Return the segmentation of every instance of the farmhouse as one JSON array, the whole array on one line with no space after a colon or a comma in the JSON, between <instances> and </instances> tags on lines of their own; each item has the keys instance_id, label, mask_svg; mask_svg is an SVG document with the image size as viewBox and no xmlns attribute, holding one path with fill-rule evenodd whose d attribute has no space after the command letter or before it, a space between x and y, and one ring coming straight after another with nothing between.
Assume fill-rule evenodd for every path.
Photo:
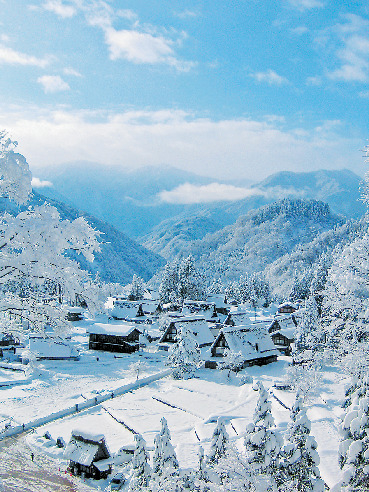
<instances>
[{"instance_id":1,"label":"farmhouse","mask_svg":"<svg viewBox=\"0 0 369 492\"><path fill-rule=\"evenodd\" d=\"M139 338L143 330L138 328L137 325L125 323L126 324L109 324L97 323L88 328L89 338L89 349L123 353L131 353L139 349Z\"/></svg>"},{"instance_id":2,"label":"farmhouse","mask_svg":"<svg viewBox=\"0 0 369 492\"><path fill-rule=\"evenodd\" d=\"M278 306L277 312L280 313L292 313L296 311L297 311L298 307L296 304L289 302L284 302Z\"/></svg>"},{"instance_id":3,"label":"farmhouse","mask_svg":"<svg viewBox=\"0 0 369 492\"><path fill-rule=\"evenodd\" d=\"M66 319L69 321L79 321L83 320L83 308L78 306L69 306L67 310Z\"/></svg>"},{"instance_id":4,"label":"farmhouse","mask_svg":"<svg viewBox=\"0 0 369 492\"><path fill-rule=\"evenodd\" d=\"M20 341L19 339L8 333L0 333L0 358L3 357L9 358L13 359L15 355L16 351L17 348L21 346Z\"/></svg>"},{"instance_id":5,"label":"farmhouse","mask_svg":"<svg viewBox=\"0 0 369 492\"><path fill-rule=\"evenodd\" d=\"M34 333L29 336L29 347L21 353L22 363L29 363L30 357L34 357L38 360L79 360L79 353L77 349L66 340L63 338L55 336L44 336L38 333Z\"/></svg>"},{"instance_id":6,"label":"farmhouse","mask_svg":"<svg viewBox=\"0 0 369 492\"><path fill-rule=\"evenodd\" d=\"M132 301L125 299L114 299L112 308L111 315L114 319L119 320L123 320L133 322L143 322L145 319L145 315L142 306L142 302L138 301Z\"/></svg>"},{"instance_id":7,"label":"farmhouse","mask_svg":"<svg viewBox=\"0 0 369 492\"><path fill-rule=\"evenodd\" d=\"M169 322L159 342L158 350L168 350L170 346L176 342L179 326L185 326L191 334L198 344L200 348L212 345L214 338L205 319L201 316L187 316L183 317L175 318Z\"/></svg>"},{"instance_id":8,"label":"farmhouse","mask_svg":"<svg viewBox=\"0 0 369 492\"><path fill-rule=\"evenodd\" d=\"M291 345L294 341L295 337L296 319L292 316L280 318L274 320L270 326L268 330L274 343L276 347L282 353L286 355L291 355L292 349Z\"/></svg>"},{"instance_id":9,"label":"farmhouse","mask_svg":"<svg viewBox=\"0 0 369 492\"><path fill-rule=\"evenodd\" d=\"M68 468L74 475L83 475L87 478L102 479L107 477L112 472L112 460L103 435L91 435L83 431L78 431L74 430L70 440L64 452L64 457L70 460Z\"/></svg>"},{"instance_id":10,"label":"farmhouse","mask_svg":"<svg viewBox=\"0 0 369 492\"><path fill-rule=\"evenodd\" d=\"M246 325L250 323L250 317L251 313L244 310L241 310L237 308L235 309L230 311L227 316L224 322L225 327L226 326L235 326Z\"/></svg>"},{"instance_id":11,"label":"farmhouse","mask_svg":"<svg viewBox=\"0 0 369 492\"><path fill-rule=\"evenodd\" d=\"M216 368L220 358L224 357L225 353L228 352L235 354L240 354L242 361L242 367L257 365L263 365L277 360L278 351L275 347L271 338L266 329L264 324L257 323L240 326L224 327L220 332L212 345L210 350L211 354L211 359L205 362L205 367Z\"/></svg>"}]
</instances>

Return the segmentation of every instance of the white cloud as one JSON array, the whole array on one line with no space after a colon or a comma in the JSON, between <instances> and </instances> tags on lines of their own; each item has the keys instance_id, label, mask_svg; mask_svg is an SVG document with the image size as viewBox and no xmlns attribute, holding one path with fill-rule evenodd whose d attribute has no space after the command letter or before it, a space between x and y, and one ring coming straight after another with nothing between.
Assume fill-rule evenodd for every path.
<instances>
[{"instance_id":1,"label":"white cloud","mask_svg":"<svg viewBox=\"0 0 369 492\"><path fill-rule=\"evenodd\" d=\"M302 11L311 9L316 8L320 8L324 7L325 3L319 0L289 0L290 5L291 5L295 8Z\"/></svg>"},{"instance_id":2,"label":"white cloud","mask_svg":"<svg viewBox=\"0 0 369 492\"><path fill-rule=\"evenodd\" d=\"M81 73L72 68L68 67L63 70L63 72L64 74L69 76L82 77Z\"/></svg>"},{"instance_id":3,"label":"white cloud","mask_svg":"<svg viewBox=\"0 0 369 492\"><path fill-rule=\"evenodd\" d=\"M332 52L334 61L335 59L339 67L327 70L327 76L332 80L339 80L347 82L358 82L362 83L369 82L369 36L368 32L369 26L369 21L359 16L350 14L344 16L344 22L338 24L329 29L323 31L317 39L319 49L323 48Z\"/></svg>"},{"instance_id":4,"label":"white cloud","mask_svg":"<svg viewBox=\"0 0 369 492\"><path fill-rule=\"evenodd\" d=\"M63 80L60 76L45 75L38 78L37 80L43 87L45 93L52 93L70 90L70 87L68 83Z\"/></svg>"},{"instance_id":5,"label":"white cloud","mask_svg":"<svg viewBox=\"0 0 369 492\"><path fill-rule=\"evenodd\" d=\"M50 181L42 180L41 180L37 177L33 177L32 180L31 184L33 188L38 189L48 187L52 187L53 185Z\"/></svg>"},{"instance_id":6,"label":"white cloud","mask_svg":"<svg viewBox=\"0 0 369 492\"><path fill-rule=\"evenodd\" d=\"M72 5L63 3L63 1L61 0L49 0L43 3L43 5L44 9L52 12L64 19L65 18L69 18L73 17L76 13L77 12L76 8Z\"/></svg>"},{"instance_id":7,"label":"white cloud","mask_svg":"<svg viewBox=\"0 0 369 492\"><path fill-rule=\"evenodd\" d=\"M165 190L159 193L159 197L163 202L175 204L184 204L207 203L217 201L236 201L248 197L263 194L259 190L237 187L232 185L217 183L216 182L206 185L196 185L188 183L183 184L170 191Z\"/></svg>"},{"instance_id":8,"label":"white cloud","mask_svg":"<svg viewBox=\"0 0 369 492\"><path fill-rule=\"evenodd\" d=\"M269 84L270 85L282 85L288 83L288 80L284 77L276 73L274 70L268 69L267 71L263 72L256 72L251 74L252 77L259 82L265 82Z\"/></svg>"},{"instance_id":9,"label":"white cloud","mask_svg":"<svg viewBox=\"0 0 369 492\"><path fill-rule=\"evenodd\" d=\"M181 71L187 71L191 69L194 64L191 62L182 61L177 58L173 48L176 43L172 40L159 35L154 35L147 32L141 32L134 30L116 30L111 27L105 30L105 39L109 49L111 60L125 59L131 62L139 64L158 64L162 63L170 65Z\"/></svg>"},{"instance_id":10,"label":"white cloud","mask_svg":"<svg viewBox=\"0 0 369 492\"><path fill-rule=\"evenodd\" d=\"M37 66L43 68L47 66L49 62L49 60L45 58L39 58L16 51L4 45L0 45L0 64L20 65L27 66Z\"/></svg>"},{"instance_id":11,"label":"white cloud","mask_svg":"<svg viewBox=\"0 0 369 492\"><path fill-rule=\"evenodd\" d=\"M308 28L305 26L300 26L290 29L290 31L292 34L296 34L296 35L300 36L309 32Z\"/></svg>"},{"instance_id":12,"label":"white cloud","mask_svg":"<svg viewBox=\"0 0 369 492\"><path fill-rule=\"evenodd\" d=\"M363 168L359 150L364 144L359 138L351 138L345 128L331 126L330 131L312 130L297 128L286 129L286 122L281 130L279 122L271 122L242 119L233 119L216 121L191 115L181 111L166 110L160 111L131 111L126 113L54 111L39 110L31 107L27 113L23 106L18 112L0 108L0 128L6 128L12 137L19 142L18 150L24 154L34 169L81 160L99 162L119 166L136 168L149 165L156 166L166 164L204 175L212 176L214 180L243 177L259 180L279 170L291 170L296 171L349 168L362 174Z\"/></svg>"}]
</instances>

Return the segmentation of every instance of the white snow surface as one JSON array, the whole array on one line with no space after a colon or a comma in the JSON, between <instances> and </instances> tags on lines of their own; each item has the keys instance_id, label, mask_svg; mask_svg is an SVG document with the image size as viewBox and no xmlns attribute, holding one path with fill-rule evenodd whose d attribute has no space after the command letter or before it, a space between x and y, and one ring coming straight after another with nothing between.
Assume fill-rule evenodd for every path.
<instances>
[{"instance_id":1,"label":"white snow surface","mask_svg":"<svg viewBox=\"0 0 369 492\"><path fill-rule=\"evenodd\" d=\"M258 397L252 383L240 384L240 377L226 371L199 369L195 378L187 380L175 380L167 377L125 394L110 399L89 409L55 421L37 429L35 433L28 436L28 442L41 451L62 460L63 451L54 445L59 436L68 444L74 428L90 434L103 434L108 447L115 461L113 472L120 471L124 460L124 449L132 449L134 445L134 435L131 430L139 432L146 441L151 460L155 435L161 430L160 418L166 417L174 446L181 468L198 467L198 445L202 446L207 456L218 417L221 417L231 440L243 442L246 427L252 420ZM80 350L80 361L38 361L35 365L32 377L21 385L2 387L1 423L13 419L15 423L21 424L82 402L95 395L112 393L115 388L137 380L137 367L141 367L138 378L163 371L168 354L150 350L131 354L116 354L88 350L89 321L75 322L71 344ZM343 477L338 464L338 448L340 440L341 412L340 406L344 393L345 378L338 367L326 367L324 371L319 393L306 405L308 418L312 421L311 435L317 440L321 474L326 483L331 487ZM286 429L291 414L285 406L291 408L295 399L294 391L284 391L273 388L274 383L283 381L285 371L290 361L289 357L280 357L277 362L260 367L256 366L244 369L239 375L250 376L254 382L260 380L270 395L273 416L277 427L283 433ZM18 378L12 371L2 370L1 377ZM91 481L89 485L96 488L106 484ZM47 431L52 435L52 442L43 437Z\"/></svg>"}]
</instances>

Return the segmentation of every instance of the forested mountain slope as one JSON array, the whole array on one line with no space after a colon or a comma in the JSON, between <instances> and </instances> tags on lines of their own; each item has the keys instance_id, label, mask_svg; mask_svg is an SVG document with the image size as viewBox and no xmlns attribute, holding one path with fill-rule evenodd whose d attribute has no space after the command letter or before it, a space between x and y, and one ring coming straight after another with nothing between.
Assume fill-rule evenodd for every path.
<instances>
[{"instance_id":1,"label":"forested mountain slope","mask_svg":"<svg viewBox=\"0 0 369 492\"><path fill-rule=\"evenodd\" d=\"M193 255L198 265L209 278L221 278L224 282L236 279L246 273L264 271L266 267L285 255L290 254L295 248L309 243L322 233L344 224L345 220L341 217L332 214L328 205L318 201L297 199L293 200L285 199L252 211L237 220L234 224L214 233L209 233L203 239L186 242L180 252L180 256Z\"/></svg>"},{"instance_id":2,"label":"forested mountain slope","mask_svg":"<svg viewBox=\"0 0 369 492\"><path fill-rule=\"evenodd\" d=\"M78 217L83 216L91 226L101 232L101 252L95 253L95 259L93 263L88 262L84 257L76 257L82 268L89 271L94 275L98 273L102 281L109 282L115 282L125 284L131 282L133 274L137 274L145 280L150 279L154 274L165 262L160 256L148 250L109 224L58 201L46 198L35 191L30 201L27 205L37 206L42 204L46 201L57 208L62 219L74 220ZM6 211L13 213L20 210L17 206L4 199L0 199L0 213Z\"/></svg>"}]
</instances>

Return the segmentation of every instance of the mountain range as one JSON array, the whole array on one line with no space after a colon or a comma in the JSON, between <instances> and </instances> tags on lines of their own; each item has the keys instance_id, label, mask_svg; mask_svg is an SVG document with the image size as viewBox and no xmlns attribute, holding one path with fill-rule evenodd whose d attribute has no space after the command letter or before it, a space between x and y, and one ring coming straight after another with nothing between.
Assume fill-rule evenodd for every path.
<instances>
[{"instance_id":1,"label":"mountain range","mask_svg":"<svg viewBox=\"0 0 369 492\"><path fill-rule=\"evenodd\" d=\"M186 184L193 186L193 195L199 194L200 187L210 187L216 180L170 167L151 167L132 170L101 166L93 163L74 163L61 168L44 171L39 179L50 181L53 185L39 190L43 195L63 202L88 213L105 222L167 257L165 250L167 239L179 232L185 240L201 239L209 232L213 232L233 223L241 216L252 210L282 198L300 198L321 200L329 204L333 212L351 218L360 218L365 212L365 206L360 200L360 188L361 178L349 170L335 171L322 171L301 173L283 172L277 173L258 183L223 181L221 185L233 185L246 190L247 198L232 201L232 188L229 194L229 200L218 200L214 195L214 201L205 203L185 203L164 201L163 192L171 192Z\"/></svg>"}]
</instances>

